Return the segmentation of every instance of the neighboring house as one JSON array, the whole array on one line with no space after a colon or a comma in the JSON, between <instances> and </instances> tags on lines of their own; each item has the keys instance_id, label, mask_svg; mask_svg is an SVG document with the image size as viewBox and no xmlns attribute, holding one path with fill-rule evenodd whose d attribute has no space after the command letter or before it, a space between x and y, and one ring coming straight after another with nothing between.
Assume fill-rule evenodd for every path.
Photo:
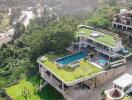
<instances>
[{"instance_id":1,"label":"neighboring house","mask_svg":"<svg viewBox=\"0 0 132 100\"><path fill-rule=\"evenodd\" d=\"M105 92L105 100L132 100L132 75L128 74L124 74L124 75L113 81L113 88L106 91Z\"/></svg>"},{"instance_id":2,"label":"neighboring house","mask_svg":"<svg viewBox=\"0 0 132 100\"><path fill-rule=\"evenodd\" d=\"M119 11L121 12L115 15L112 23L114 28L119 28L125 31L132 32L132 10L122 9Z\"/></svg>"},{"instance_id":3,"label":"neighboring house","mask_svg":"<svg viewBox=\"0 0 132 100\"><path fill-rule=\"evenodd\" d=\"M27 27L29 24L31 19L34 19L34 14L32 10L26 10L28 11L23 11L21 12L23 16L24 14L26 16L24 20L23 21L24 26Z\"/></svg>"},{"instance_id":4,"label":"neighboring house","mask_svg":"<svg viewBox=\"0 0 132 100\"><path fill-rule=\"evenodd\" d=\"M13 24L14 25L18 24L16 23L20 23L23 24L26 28L29 24L31 19L34 19L34 14L32 10L24 10L26 11L22 11L20 16L17 21L14 21Z\"/></svg>"},{"instance_id":5,"label":"neighboring house","mask_svg":"<svg viewBox=\"0 0 132 100\"><path fill-rule=\"evenodd\" d=\"M132 43L132 10L122 9L121 9L119 13L114 16L112 23L112 27L117 30L121 32L123 34L119 34L121 35L125 34L128 38L129 41L127 42Z\"/></svg>"},{"instance_id":6,"label":"neighboring house","mask_svg":"<svg viewBox=\"0 0 132 100\"><path fill-rule=\"evenodd\" d=\"M119 38L117 34L112 33L102 30L98 30L88 26L82 25L80 25L77 32L77 38L76 42L73 42L71 46L65 50L61 51L51 52L42 57L40 57L37 61L39 65L39 72L41 76L45 81L45 83L40 86L40 90L48 83L51 85L61 93L64 97L69 98L75 99L75 97L86 95L88 91L91 91L102 83L117 75L120 73L124 72L125 69L120 67L112 69L114 67L120 66L125 64L126 62L126 57L131 56L132 52L123 47L121 38ZM109 67L110 71L106 71L107 67ZM120 71L116 71L120 69Z\"/></svg>"},{"instance_id":7,"label":"neighboring house","mask_svg":"<svg viewBox=\"0 0 132 100\"><path fill-rule=\"evenodd\" d=\"M12 28L8 29L9 30L2 32L4 33L0 33L0 46L3 46L1 45L6 44L12 40L14 35L14 28Z\"/></svg>"},{"instance_id":8,"label":"neighboring house","mask_svg":"<svg viewBox=\"0 0 132 100\"><path fill-rule=\"evenodd\" d=\"M4 32L7 34L12 37L13 37L15 32L14 28L11 28L6 31L8 32Z\"/></svg>"},{"instance_id":9,"label":"neighboring house","mask_svg":"<svg viewBox=\"0 0 132 100\"><path fill-rule=\"evenodd\" d=\"M12 37L4 33L0 33L0 46L3 46L1 45L6 44L12 40Z\"/></svg>"}]
</instances>

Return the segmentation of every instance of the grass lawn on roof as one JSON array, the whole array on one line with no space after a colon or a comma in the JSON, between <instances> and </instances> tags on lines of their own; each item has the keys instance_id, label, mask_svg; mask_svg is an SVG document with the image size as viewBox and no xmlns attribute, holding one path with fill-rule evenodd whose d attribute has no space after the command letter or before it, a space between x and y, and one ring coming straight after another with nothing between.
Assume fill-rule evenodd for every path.
<instances>
[{"instance_id":1,"label":"grass lawn on roof","mask_svg":"<svg viewBox=\"0 0 132 100\"><path fill-rule=\"evenodd\" d=\"M57 56L55 52L54 54L52 53L50 56L50 54L44 57L46 57L46 60L42 62L45 66L46 67L51 71L52 71L53 74L57 76L62 80L68 83L69 83L78 79L92 75L96 73L101 72L101 70L95 66L86 61L82 60L80 62L80 66L76 67L78 68L73 69L67 68L69 67L60 68L53 62L55 61L53 61L47 57L50 57L52 55L52 59L55 54L55 58L57 58ZM60 58L59 54L60 55L59 53L58 58ZM64 55L64 52L63 53Z\"/></svg>"},{"instance_id":2,"label":"grass lawn on roof","mask_svg":"<svg viewBox=\"0 0 132 100\"><path fill-rule=\"evenodd\" d=\"M23 97L22 94L24 90L24 88L29 89L29 92L31 96L26 100L64 100L63 96L57 91L52 87L49 85L48 85L44 88L43 88L41 92L36 92L37 89L39 85L40 81L40 79L36 77L31 77L26 79L21 80L18 84L11 86L6 89L7 94L13 98L13 100L25 100L27 99Z\"/></svg>"},{"instance_id":3,"label":"grass lawn on roof","mask_svg":"<svg viewBox=\"0 0 132 100\"><path fill-rule=\"evenodd\" d=\"M113 36L109 34L104 34L106 33L103 34L102 32L103 35L99 37L94 38L90 36L93 32L94 32L96 31L88 28L81 28L80 28L78 33L77 31L77 35L81 35L81 33L82 31L84 35L85 35L91 39L106 45L110 46L114 46L116 43L116 42ZM101 32L100 31L100 33L101 33Z\"/></svg>"}]
</instances>

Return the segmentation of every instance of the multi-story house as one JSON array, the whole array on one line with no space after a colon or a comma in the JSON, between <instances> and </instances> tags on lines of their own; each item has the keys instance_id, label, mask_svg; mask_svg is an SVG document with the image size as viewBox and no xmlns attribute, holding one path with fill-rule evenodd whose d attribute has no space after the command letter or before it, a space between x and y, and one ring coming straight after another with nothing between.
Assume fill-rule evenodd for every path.
<instances>
[{"instance_id":1,"label":"multi-story house","mask_svg":"<svg viewBox=\"0 0 132 100\"><path fill-rule=\"evenodd\" d=\"M121 9L119 13L114 16L112 23L112 27L117 30L119 31L121 36L125 35L125 36L129 41L127 42L132 43L132 10L122 9Z\"/></svg>"}]
</instances>

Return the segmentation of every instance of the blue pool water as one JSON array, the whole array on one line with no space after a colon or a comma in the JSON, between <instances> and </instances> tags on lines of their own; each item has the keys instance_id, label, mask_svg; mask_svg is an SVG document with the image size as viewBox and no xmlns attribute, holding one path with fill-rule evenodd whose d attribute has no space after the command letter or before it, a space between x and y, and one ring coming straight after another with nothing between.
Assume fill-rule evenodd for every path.
<instances>
[{"instance_id":1,"label":"blue pool water","mask_svg":"<svg viewBox=\"0 0 132 100\"><path fill-rule=\"evenodd\" d=\"M107 61L104 59L100 59L99 61L100 65L105 65Z\"/></svg>"},{"instance_id":2,"label":"blue pool water","mask_svg":"<svg viewBox=\"0 0 132 100\"><path fill-rule=\"evenodd\" d=\"M86 53L84 52L80 52L67 56L64 57L56 60L57 63L65 65L73 62L81 59L85 57L86 57Z\"/></svg>"}]
</instances>

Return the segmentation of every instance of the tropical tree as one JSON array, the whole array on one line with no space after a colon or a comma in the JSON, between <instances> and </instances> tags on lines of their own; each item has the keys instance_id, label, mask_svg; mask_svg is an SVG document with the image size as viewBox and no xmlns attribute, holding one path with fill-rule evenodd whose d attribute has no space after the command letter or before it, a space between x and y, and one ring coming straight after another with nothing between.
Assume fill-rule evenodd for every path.
<instances>
[{"instance_id":1,"label":"tropical tree","mask_svg":"<svg viewBox=\"0 0 132 100\"><path fill-rule=\"evenodd\" d=\"M22 96L27 100L31 98L31 94L29 89L25 87L24 88L22 92Z\"/></svg>"}]
</instances>

